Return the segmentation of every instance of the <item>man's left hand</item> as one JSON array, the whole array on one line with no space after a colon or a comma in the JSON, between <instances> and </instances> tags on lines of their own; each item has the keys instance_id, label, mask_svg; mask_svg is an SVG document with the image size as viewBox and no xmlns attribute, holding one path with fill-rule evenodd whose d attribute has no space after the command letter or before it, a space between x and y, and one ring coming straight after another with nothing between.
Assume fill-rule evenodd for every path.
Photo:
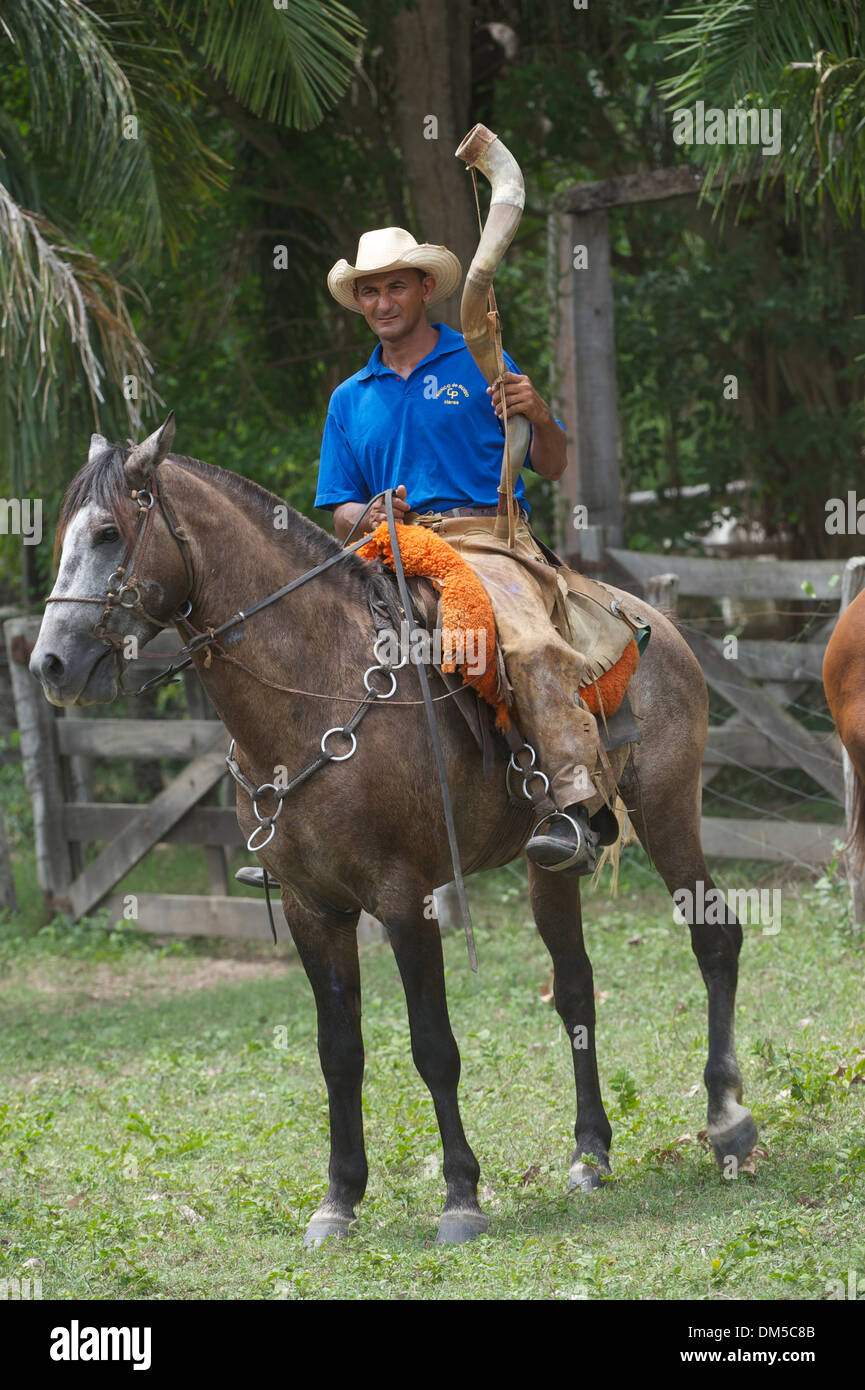
<instances>
[{"instance_id":1,"label":"man's left hand","mask_svg":"<svg viewBox=\"0 0 865 1390\"><path fill-rule=\"evenodd\" d=\"M553 417L547 404L535 389L528 376L507 371L503 378L508 414L523 414L533 426L542 426L551 422ZM502 419L501 388L499 384L487 388L487 392L491 395L493 407L497 416Z\"/></svg>"}]
</instances>

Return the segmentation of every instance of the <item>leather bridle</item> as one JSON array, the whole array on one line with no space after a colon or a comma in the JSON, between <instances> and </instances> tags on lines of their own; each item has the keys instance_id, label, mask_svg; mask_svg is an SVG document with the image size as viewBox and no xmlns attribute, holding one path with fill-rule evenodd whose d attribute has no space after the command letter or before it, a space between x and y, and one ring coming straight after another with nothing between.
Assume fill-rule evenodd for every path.
<instances>
[{"instance_id":1,"label":"leather bridle","mask_svg":"<svg viewBox=\"0 0 865 1390\"><path fill-rule=\"evenodd\" d=\"M148 488L131 490L130 497L138 506L138 522L136 534L127 544L121 562L108 578L106 594L100 597L64 595L47 597L46 603L61 602L102 604L102 612L92 630L92 635L116 649L125 641L123 634L109 631L106 626L114 609L119 607L139 617L158 630L168 628L191 614L194 577L187 536L180 527L168 500L160 493L155 471ZM165 620L157 618L145 609L141 596L140 566L152 529L152 523L157 504L183 558L188 588L187 598L175 614ZM142 692L124 690L124 694L137 694Z\"/></svg>"},{"instance_id":2,"label":"leather bridle","mask_svg":"<svg viewBox=\"0 0 865 1390\"><path fill-rule=\"evenodd\" d=\"M132 489L129 496L138 505L138 524L136 534L127 544L122 560L108 578L106 595L97 597L64 595L49 596L45 602L93 603L102 605L102 612L90 633L113 649L121 648L125 639L124 634L110 631L106 626L114 609L121 608L139 617L158 630L169 628L188 619L191 612L194 577L187 536L180 526L168 498L160 491L154 470L147 489ZM187 579L187 596L179 609L165 621L146 611L142 601L140 572L142 559L152 531L152 522L157 505L183 558ZM191 664L193 657L250 617L353 553L367 543L368 537L364 536L351 546L345 545L339 552L245 610L240 610L220 626L197 633L180 650L168 666L133 691L123 688L121 673L120 688L125 695L139 696L168 681Z\"/></svg>"}]
</instances>

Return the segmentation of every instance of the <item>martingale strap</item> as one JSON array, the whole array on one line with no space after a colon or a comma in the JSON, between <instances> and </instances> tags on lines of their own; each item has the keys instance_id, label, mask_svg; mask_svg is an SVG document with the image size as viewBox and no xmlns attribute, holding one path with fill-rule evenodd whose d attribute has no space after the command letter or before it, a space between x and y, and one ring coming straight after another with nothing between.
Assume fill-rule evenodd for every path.
<instances>
[{"instance_id":1,"label":"martingale strap","mask_svg":"<svg viewBox=\"0 0 865 1390\"><path fill-rule=\"evenodd\" d=\"M471 971L477 974L478 966L471 918L461 866L459 849L447 776L447 771L425 666L423 661L416 663L438 774L454 875ZM406 619L410 626L410 641L413 640L416 629L400 551L393 507L393 489L387 489L384 495L386 516L398 590Z\"/></svg>"}]
</instances>

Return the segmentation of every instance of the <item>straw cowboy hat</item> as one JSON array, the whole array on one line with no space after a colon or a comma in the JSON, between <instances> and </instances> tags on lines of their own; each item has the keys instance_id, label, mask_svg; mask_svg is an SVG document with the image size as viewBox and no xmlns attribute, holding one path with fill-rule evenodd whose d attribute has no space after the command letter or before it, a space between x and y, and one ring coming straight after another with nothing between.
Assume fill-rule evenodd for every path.
<instances>
[{"instance_id":1,"label":"straw cowboy hat","mask_svg":"<svg viewBox=\"0 0 865 1390\"><path fill-rule=\"evenodd\" d=\"M406 267L421 270L435 277L436 286L428 302L431 305L451 295L459 286L462 276L461 264L455 254L443 246L424 244L419 245L410 233L397 226L370 231L362 235L358 244L357 262L353 267L344 259L339 260L332 268L327 277L328 288L335 299L347 309L360 313L361 308L353 293L353 284L358 277L365 274L375 274Z\"/></svg>"}]
</instances>

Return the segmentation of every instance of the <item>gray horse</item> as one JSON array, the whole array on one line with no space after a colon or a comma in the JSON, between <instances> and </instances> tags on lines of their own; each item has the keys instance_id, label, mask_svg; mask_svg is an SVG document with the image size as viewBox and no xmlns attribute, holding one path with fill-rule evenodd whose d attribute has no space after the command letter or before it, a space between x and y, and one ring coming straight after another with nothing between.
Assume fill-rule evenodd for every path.
<instances>
[{"instance_id":1,"label":"gray horse","mask_svg":"<svg viewBox=\"0 0 865 1390\"><path fill-rule=\"evenodd\" d=\"M320 1059L329 1097L331 1140L328 1192L306 1228L307 1244L347 1233L368 1182L360 1100L364 1062L356 924L362 908L385 923L405 989L414 1061L433 1098L442 1140L447 1193L437 1239L458 1244L488 1228L477 1198L479 1167L464 1133L457 1097L461 1058L449 1024L439 927L424 910L434 889L452 877L445 827L435 798L436 774L414 666L398 671L399 696L386 707L376 707L358 730L355 755L321 770L294 791L259 859L282 886L282 909L316 997ZM325 532L289 508L251 481L170 451L174 430L171 418L131 452L94 435L88 462L68 488L58 528L59 572L30 666L55 705L106 703L116 698L126 636L143 644L181 613L201 632L332 557L339 547ZM238 765L256 787L273 782L276 765L299 770L316 754L325 730L341 727L363 693L373 642L369 597L393 592L390 580L377 568L351 556L251 618L194 661L203 685L236 745ZM645 607L654 635L630 685L631 703L644 735L630 760L621 749L614 768L636 832L671 893L702 902L712 886L700 841L700 771L707 730L708 696L699 666L681 635L663 614ZM529 868L532 911L554 965L555 1003L568 1039L585 1038L586 1046L573 1050L577 1107L570 1187L590 1192L609 1171L610 1124L602 1100L596 1061L593 975L582 934L579 879ZM708 1132L719 1165L745 1160L757 1139L753 1118L741 1103L741 1078L734 1048L734 1007L742 927L727 909L722 923L690 921L691 941L708 993ZM476 744L459 713L446 700L437 707L464 864L483 848L506 804L507 748L498 746L493 776L483 779ZM258 825L248 793L238 788L238 821L246 836ZM136 492L153 499L146 532L136 523ZM108 587L118 589L118 565L134 580L106 610Z\"/></svg>"}]
</instances>

